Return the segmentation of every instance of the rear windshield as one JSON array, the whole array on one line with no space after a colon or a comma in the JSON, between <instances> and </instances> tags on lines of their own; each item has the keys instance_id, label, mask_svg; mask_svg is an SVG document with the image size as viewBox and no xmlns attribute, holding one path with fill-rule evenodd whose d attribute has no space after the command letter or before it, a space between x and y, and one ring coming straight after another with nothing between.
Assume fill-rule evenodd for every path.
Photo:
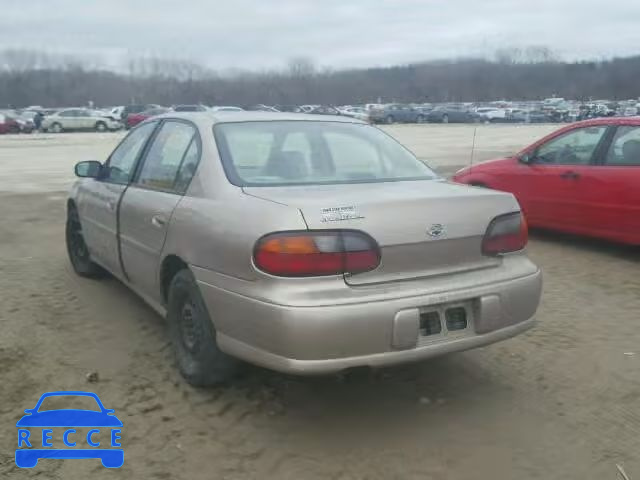
<instances>
[{"instance_id":1,"label":"rear windshield","mask_svg":"<svg viewBox=\"0 0 640 480\"><path fill-rule=\"evenodd\" d=\"M375 127L361 124L309 121L261 121L217 124L214 128L214 134L226 173L231 183L240 186L308 185L350 183L370 183L409 180L421 180L437 178L435 173L395 140Z\"/></svg>"}]
</instances>

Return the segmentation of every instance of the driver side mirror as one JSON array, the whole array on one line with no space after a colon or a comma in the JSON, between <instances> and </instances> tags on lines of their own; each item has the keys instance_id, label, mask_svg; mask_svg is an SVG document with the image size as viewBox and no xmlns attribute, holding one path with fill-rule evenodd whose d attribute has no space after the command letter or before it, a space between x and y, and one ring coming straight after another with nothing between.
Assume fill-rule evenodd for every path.
<instances>
[{"instance_id":1,"label":"driver side mirror","mask_svg":"<svg viewBox=\"0 0 640 480\"><path fill-rule=\"evenodd\" d=\"M102 164L97 161L84 161L76 164L74 168L75 175L81 178L97 178L100 174L102 170Z\"/></svg>"},{"instance_id":2,"label":"driver side mirror","mask_svg":"<svg viewBox=\"0 0 640 480\"><path fill-rule=\"evenodd\" d=\"M533 163L533 161L535 157L535 155L531 153L524 153L518 157L518 161L521 163L529 165L529 164Z\"/></svg>"}]
</instances>

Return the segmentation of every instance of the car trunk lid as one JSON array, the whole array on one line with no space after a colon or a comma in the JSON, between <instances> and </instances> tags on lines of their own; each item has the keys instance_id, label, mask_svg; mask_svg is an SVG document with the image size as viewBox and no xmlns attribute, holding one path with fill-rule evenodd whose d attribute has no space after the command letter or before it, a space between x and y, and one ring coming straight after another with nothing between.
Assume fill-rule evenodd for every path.
<instances>
[{"instance_id":1,"label":"car trunk lid","mask_svg":"<svg viewBox=\"0 0 640 480\"><path fill-rule=\"evenodd\" d=\"M373 271L345 276L345 282L353 286L407 280L464 271L494 267L500 264L500 259L481 255L482 239L491 220L499 215L519 210L518 204L512 195L501 192L458 185L439 180L338 185L263 187L243 188L247 194L298 208L301 212L309 229L353 229L365 232L375 239L381 250L381 264Z\"/></svg>"}]
</instances>

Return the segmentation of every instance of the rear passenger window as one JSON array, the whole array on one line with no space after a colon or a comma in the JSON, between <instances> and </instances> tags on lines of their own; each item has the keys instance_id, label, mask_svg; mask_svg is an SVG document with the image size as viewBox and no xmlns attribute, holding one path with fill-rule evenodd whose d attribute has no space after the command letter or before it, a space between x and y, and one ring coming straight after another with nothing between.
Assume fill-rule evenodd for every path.
<instances>
[{"instance_id":1,"label":"rear passenger window","mask_svg":"<svg viewBox=\"0 0 640 480\"><path fill-rule=\"evenodd\" d=\"M177 175L174 190L179 193L184 193L188 187L194 175L199 162L200 154L199 144L194 136L185 155Z\"/></svg>"},{"instance_id":2,"label":"rear passenger window","mask_svg":"<svg viewBox=\"0 0 640 480\"><path fill-rule=\"evenodd\" d=\"M640 127L628 126L623 126L618 128L610 147L605 162L608 165L631 166L636 166L640 165Z\"/></svg>"},{"instance_id":3,"label":"rear passenger window","mask_svg":"<svg viewBox=\"0 0 640 480\"><path fill-rule=\"evenodd\" d=\"M176 191L179 171L195 136L195 128L189 124L175 121L167 121L161 127L146 155L142 168L135 183L143 187L167 191Z\"/></svg>"}]
</instances>

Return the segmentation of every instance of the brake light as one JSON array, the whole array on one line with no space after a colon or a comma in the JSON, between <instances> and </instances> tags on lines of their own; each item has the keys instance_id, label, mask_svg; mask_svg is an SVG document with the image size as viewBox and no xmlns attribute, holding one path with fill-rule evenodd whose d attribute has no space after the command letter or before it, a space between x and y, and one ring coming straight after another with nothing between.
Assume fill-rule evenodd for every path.
<instances>
[{"instance_id":1,"label":"brake light","mask_svg":"<svg viewBox=\"0 0 640 480\"><path fill-rule=\"evenodd\" d=\"M508 214L499 216L493 219L489 225L485 234L482 245L482 252L486 255L498 255L518 251L524 249L528 241L528 230L525 218L520 211Z\"/></svg>"},{"instance_id":2,"label":"brake light","mask_svg":"<svg viewBox=\"0 0 640 480\"><path fill-rule=\"evenodd\" d=\"M373 270L380 264L380 252L377 243L368 235L362 232L346 230L323 230L321 231L306 231L280 232L267 235L258 240L254 249L254 262L257 268L267 273L278 276L295 277L336 275L348 273L353 274Z\"/></svg>"}]
</instances>

